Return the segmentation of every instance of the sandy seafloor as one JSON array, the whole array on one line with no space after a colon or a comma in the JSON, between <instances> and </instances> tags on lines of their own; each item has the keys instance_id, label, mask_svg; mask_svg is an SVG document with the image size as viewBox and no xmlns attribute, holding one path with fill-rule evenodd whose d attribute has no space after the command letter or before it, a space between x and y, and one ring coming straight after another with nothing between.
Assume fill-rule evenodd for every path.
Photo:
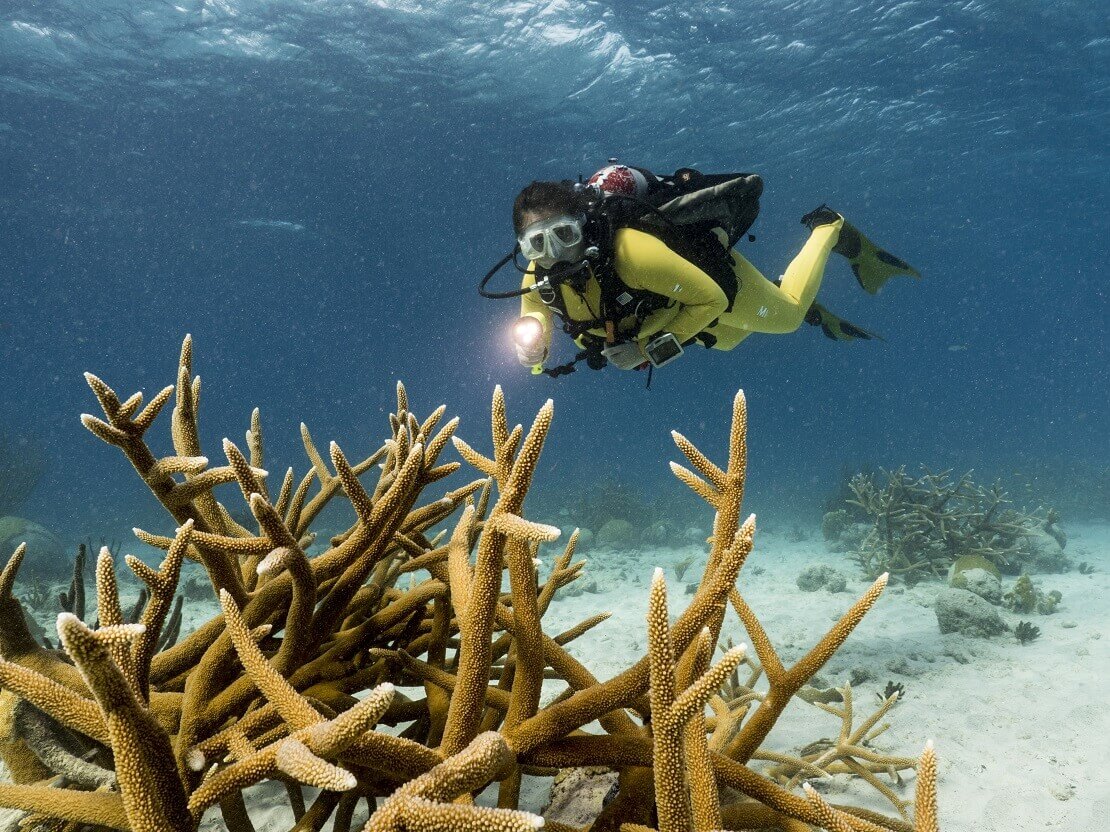
<instances>
[{"instance_id":1,"label":"sandy seafloor","mask_svg":"<svg viewBox=\"0 0 1110 832\"><path fill-rule=\"evenodd\" d=\"M878 749L915 757L928 738L934 739L939 755L942 829L952 832L1021 832L1051 829L1085 832L1108 828L1110 813L1110 603L1110 524L1070 525L1068 555L1096 566L1096 572L1033 575L1038 588L1063 592L1062 608L1051 616L1020 616L1000 611L1009 625L1028 618L1041 628L1040 639L1021 646L1010 633L990 639L940 634L931 602L943 583L890 587L847 643L820 673L821 686L843 685L852 673L872 676L855 687L858 719L870 713L888 679L905 684L906 694L888 716L893 726L875 742ZM761 532L738 584L786 662L801 656L868 586L844 554L830 552L818 532L804 540ZM684 584L676 579L672 566L692 554L698 558L685 575L686 582L699 580L705 546L682 549L611 551L588 548L585 582L596 581L598 591L555 599L545 619L545 631L553 635L600 611L612 611L612 618L572 644L570 650L600 679L608 679L642 656L646 648L645 614L650 576L655 565L666 569L673 617L685 606ZM837 719L795 698L764 746L790 752L819 737L836 736ZM294 824L283 788L269 783L247 792L257 832L285 832ZM802 592L794 582L800 570L816 562L835 566L849 578L846 592ZM842 776L818 785L835 798L893 811L875 792ZM547 802L550 780L528 778L522 808L539 812ZM215 613L216 603L187 603L184 630L193 628ZM748 640L732 610L721 633L741 644ZM201 830L213 832L224 828L216 810L207 814ZM913 775L907 772L898 793L912 800ZM545 571L558 550L554 545L543 554ZM52 613L35 616L52 633ZM544 697L554 697L561 685L549 682ZM124 584L125 605L136 591Z\"/></svg>"}]
</instances>

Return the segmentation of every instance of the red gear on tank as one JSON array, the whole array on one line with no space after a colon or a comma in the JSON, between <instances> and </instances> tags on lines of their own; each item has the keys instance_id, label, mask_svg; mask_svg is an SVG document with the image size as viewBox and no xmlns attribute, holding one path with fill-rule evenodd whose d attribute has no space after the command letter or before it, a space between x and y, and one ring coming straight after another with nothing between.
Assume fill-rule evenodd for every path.
<instances>
[{"instance_id":1,"label":"red gear on tank","mask_svg":"<svg viewBox=\"0 0 1110 832\"><path fill-rule=\"evenodd\" d=\"M635 196L638 190L636 179L631 169L622 165L612 165L600 170L589 179L589 184L598 186L604 191L611 193L618 193Z\"/></svg>"}]
</instances>

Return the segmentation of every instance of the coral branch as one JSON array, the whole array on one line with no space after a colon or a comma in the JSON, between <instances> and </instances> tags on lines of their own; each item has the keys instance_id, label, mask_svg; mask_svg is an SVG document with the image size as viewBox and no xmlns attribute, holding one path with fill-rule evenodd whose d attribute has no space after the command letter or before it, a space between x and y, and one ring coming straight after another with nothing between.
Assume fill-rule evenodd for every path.
<instances>
[{"instance_id":1,"label":"coral branch","mask_svg":"<svg viewBox=\"0 0 1110 832\"><path fill-rule=\"evenodd\" d=\"M158 392L144 408L140 393L123 399L95 375L86 377L104 415L82 417L91 432L120 449L170 515L174 525L135 534L166 553L160 568L126 559L144 586L138 602L123 608L112 553L103 548L96 562L97 631L67 612L57 622L65 657L34 639L13 589L25 548L19 547L0 574L0 750L13 763L22 785L0 785L0 805L26 814L25 824L58 832L95 828L137 832L195 832L205 811L218 806L229 832L254 832L246 789L267 778L282 783L294 818L292 832L350 831L356 804L365 798L373 810L363 832L537 830L544 819L520 810L522 775L549 775L553 767L603 766L617 770L616 788L590 828L682 832L766 828L797 832L819 825L833 832L936 832L937 770L931 743L918 761L876 747L897 696L857 719L850 686L833 699L801 688L843 643L878 599L887 579L881 577L802 659L787 669L736 583L755 542L755 517L742 521L747 455L744 393L733 398L727 462L717 464L677 431L672 438L690 468L673 464L674 474L716 512L705 569L686 608L672 622L662 570L654 574L649 597L647 653L608 681L600 681L565 646L607 618L602 612L551 637L541 622L560 589L580 577L584 562L572 563L579 532L549 561L547 549L560 530L530 517L524 508L553 419L551 401L540 408L530 428L509 424L504 392L494 389L488 446L481 453L455 435L460 424L441 407L420 420L402 384L377 451L350 457L333 441L324 456L302 423L303 471L288 466L271 499L261 413L253 409L242 450L225 440L226 465L210 469L199 431L200 378L193 373L193 342L183 342L174 385ZM839 720L840 733L792 752L763 746L788 704L797 694ZM801 780L826 781L850 776L891 803L895 816L826 801ZM176 587L186 558L202 565L220 606L219 614L193 629L196 579ZM435 496L428 489L460 465L439 459L451 444L483 477ZM145 437L170 398L172 453L158 458ZM729 601L749 632L754 658L719 635ZM915 814L886 778L917 767ZM346 507L349 526L316 537L322 512ZM80 562L64 601L71 612L81 612ZM475 806L474 794L497 781L497 809ZM558 682L557 695L541 707L544 680ZM307 806L302 785L324 790ZM573 829L550 821L553 832Z\"/></svg>"}]
</instances>

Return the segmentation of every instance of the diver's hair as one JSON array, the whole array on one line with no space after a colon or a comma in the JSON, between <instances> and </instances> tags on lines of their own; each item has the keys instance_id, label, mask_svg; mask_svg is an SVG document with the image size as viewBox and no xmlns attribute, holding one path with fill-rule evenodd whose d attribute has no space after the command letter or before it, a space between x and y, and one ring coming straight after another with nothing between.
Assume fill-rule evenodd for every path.
<instances>
[{"instance_id":1,"label":"diver's hair","mask_svg":"<svg viewBox=\"0 0 1110 832\"><path fill-rule=\"evenodd\" d=\"M562 182L542 181L534 181L522 190L515 200L512 214L514 233L519 236L524 227L523 217L527 213L537 213L547 215L554 215L562 213L573 215L583 213L589 206L588 196L575 191L571 181L567 180Z\"/></svg>"}]
</instances>

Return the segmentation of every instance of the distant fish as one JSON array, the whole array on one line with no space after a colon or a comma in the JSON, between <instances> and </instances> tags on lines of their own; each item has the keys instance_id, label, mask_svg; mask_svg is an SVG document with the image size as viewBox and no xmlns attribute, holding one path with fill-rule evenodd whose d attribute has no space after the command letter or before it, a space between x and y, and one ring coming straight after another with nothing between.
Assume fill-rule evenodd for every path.
<instances>
[{"instance_id":1,"label":"distant fish","mask_svg":"<svg viewBox=\"0 0 1110 832\"><path fill-rule=\"evenodd\" d=\"M255 219L238 221L237 225L248 228L263 230L277 231L287 233L298 233L306 231L306 226L302 224L283 220Z\"/></svg>"},{"instance_id":2,"label":"distant fish","mask_svg":"<svg viewBox=\"0 0 1110 832\"><path fill-rule=\"evenodd\" d=\"M953 353L960 352L969 351L969 344L952 344L947 347L948 351Z\"/></svg>"}]
</instances>

